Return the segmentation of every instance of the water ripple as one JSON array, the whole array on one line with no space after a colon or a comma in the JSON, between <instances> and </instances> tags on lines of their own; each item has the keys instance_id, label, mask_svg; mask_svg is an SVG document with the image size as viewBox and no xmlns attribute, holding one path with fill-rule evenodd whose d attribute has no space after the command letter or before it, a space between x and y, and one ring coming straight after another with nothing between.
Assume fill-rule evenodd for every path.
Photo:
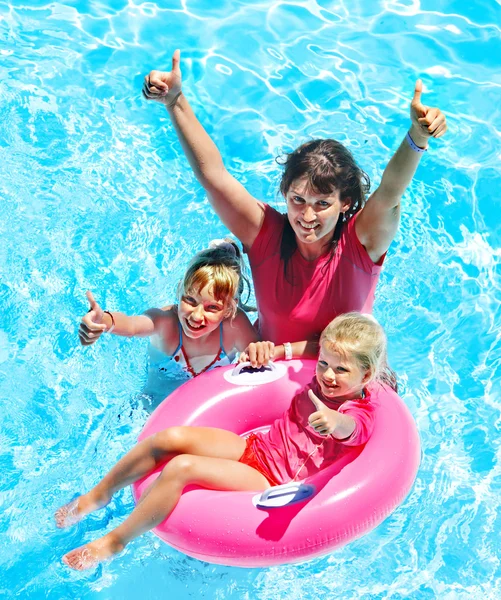
<instances>
[{"instance_id":1,"label":"water ripple","mask_svg":"<svg viewBox=\"0 0 501 600\"><path fill-rule=\"evenodd\" d=\"M501 230L496 192L500 183L500 4L420 0L385 0L374 2L181 0L133 3L124 0L55 2L12 0L0 5L0 208L1 260L0 395L5 414L0 433L0 530L6 539L0 551L1 592L22 597L129 597L137 591L154 598L165 588L176 598L353 598L496 599L501 597L500 538L500 331L501 301L500 264ZM408 105L416 78L424 78L425 100L446 110L450 133L431 148L403 201L402 228L389 254L378 291L376 313L389 331L391 365L399 372L403 396L420 427L423 455L416 483L403 505L372 533L329 556L300 565L247 570L218 567L187 558L148 535L133 543L122 557L88 575L70 573L59 563L61 554L115 526L133 507L130 491L123 491L108 508L71 531L56 531L51 518L56 507L92 484L133 444L145 418L139 397L145 378L145 341L107 338L87 350L76 345L77 322L86 309L85 290L90 288L105 307L133 313L174 300L176 285L191 254L225 233L187 166L164 110L140 100L142 77L151 67L169 68L173 48L181 47L185 90L202 122L216 139L229 168L256 196L284 209L277 192L279 171L273 157L314 136L335 136L350 147L375 184L408 126Z\"/></svg>"}]
</instances>

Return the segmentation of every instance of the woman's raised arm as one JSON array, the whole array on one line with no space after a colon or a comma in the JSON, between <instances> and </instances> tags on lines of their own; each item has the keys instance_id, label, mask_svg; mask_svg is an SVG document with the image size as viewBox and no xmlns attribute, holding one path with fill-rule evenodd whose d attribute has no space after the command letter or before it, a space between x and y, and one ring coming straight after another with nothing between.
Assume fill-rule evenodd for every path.
<instances>
[{"instance_id":1,"label":"woman's raised arm","mask_svg":"<svg viewBox=\"0 0 501 600\"><path fill-rule=\"evenodd\" d=\"M412 125L407 135L385 169L380 185L370 197L356 220L356 230L357 236L366 249L373 261L377 262L388 249L398 229L400 218L400 205L401 197L412 180L421 158L428 145L429 137L439 138L447 131L446 116L437 108L431 108L421 103L422 83L420 79L416 83L410 110Z\"/></svg>"},{"instance_id":2,"label":"woman's raised arm","mask_svg":"<svg viewBox=\"0 0 501 600\"><path fill-rule=\"evenodd\" d=\"M156 101L165 105L168 111L186 156L198 180L205 189L212 206L225 225L247 248L251 246L260 230L264 217L264 206L245 189L225 168L221 155L216 146L198 120L182 92L180 62L180 50L175 50L172 61L172 70L168 72L152 71L145 78L143 95L146 99Z\"/></svg>"}]
</instances>

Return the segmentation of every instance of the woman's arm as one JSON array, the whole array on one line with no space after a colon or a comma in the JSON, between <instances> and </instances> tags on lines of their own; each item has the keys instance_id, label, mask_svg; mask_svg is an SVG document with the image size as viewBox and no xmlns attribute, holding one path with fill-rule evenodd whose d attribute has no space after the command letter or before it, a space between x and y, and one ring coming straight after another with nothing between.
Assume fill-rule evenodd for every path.
<instances>
[{"instance_id":1,"label":"woman's arm","mask_svg":"<svg viewBox=\"0 0 501 600\"><path fill-rule=\"evenodd\" d=\"M263 365L267 364L271 360L276 360L287 359L286 353L285 344L275 346L273 342L265 341L256 341L249 344L241 354L239 358L239 362L249 361L253 367L258 368ZM318 356L319 346L318 339L314 339L290 343L291 355L287 358L305 358L316 359Z\"/></svg>"},{"instance_id":2,"label":"woman's arm","mask_svg":"<svg viewBox=\"0 0 501 600\"><path fill-rule=\"evenodd\" d=\"M146 76L142 94L146 99L156 101L165 105L187 158L194 173L200 183L204 188L215 211L227 227L247 248L251 247L261 227L264 217L264 206L245 189L225 168L220 152L196 117L181 89L180 51L176 50L173 55L171 72L152 71Z\"/></svg>"},{"instance_id":3,"label":"woman's arm","mask_svg":"<svg viewBox=\"0 0 501 600\"><path fill-rule=\"evenodd\" d=\"M318 338L311 340L306 340L290 343L291 351L291 357L296 358L315 359L318 357L319 349L319 345ZM273 359L285 359L286 355L285 344L279 344L281 345L275 346Z\"/></svg>"},{"instance_id":4,"label":"woman's arm","mask_svg":"<svg viewBox=\"0 0 501 600\"><path fill-rule=\"evenodd\" d=\"M418 166L423 153L413 148L406 137L385 169L380 185L370 197L356 220L356 233L359 240L363 244L372 260L377 263L388 249L397 232L400 219L400 207L401 197L410 183ZM420 79L416 83L414 95L411 105L411 115L412 125L409 131L411 139L415 146L423 150L427 148L429 137L439 138L446 132L447 128L445 116L438 108L430 108L421 103L422 83Z\"/></svg>"}]
</instances>

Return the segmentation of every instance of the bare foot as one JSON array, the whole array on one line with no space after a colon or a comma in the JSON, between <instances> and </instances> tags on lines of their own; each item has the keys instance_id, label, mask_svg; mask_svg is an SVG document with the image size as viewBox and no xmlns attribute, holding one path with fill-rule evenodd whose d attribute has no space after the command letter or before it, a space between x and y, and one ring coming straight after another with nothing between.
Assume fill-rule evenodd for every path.
<instances>
[{"instance_id":1,"label":"bare foot","mask_svg":"<svg viewBox=\"0 0 501 600\"><path fill-rule=\"evenodd\" d=\"M59 508L55 514L56 526L59 528L65 528L75 524L84 518L88 514L104 506L109 503L110 499L102 499L98 500L89 493L78 497L67 504Z\"/></svg>"},{"instance_id":2,"label":"bare foot","mask_svg":"<svg viewBox=\"0 0 501 600\"><path fill-rule=\"evenodd\" d=\"M125 546L109 534L105 536L69 552L63 556L63 562L72 569L79 570L85 570L94 567L99 563L114 556L122 551Z\"/></svg>"}]
</instances>

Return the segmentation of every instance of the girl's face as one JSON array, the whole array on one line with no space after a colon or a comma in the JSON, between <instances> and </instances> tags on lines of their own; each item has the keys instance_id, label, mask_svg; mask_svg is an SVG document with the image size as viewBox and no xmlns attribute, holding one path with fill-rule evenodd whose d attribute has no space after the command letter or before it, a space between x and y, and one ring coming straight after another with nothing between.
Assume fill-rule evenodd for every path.
<instances>
[{"instance_id":1,"label":"girl's face","mask_svg":"<svg viewBox=\"0 0 501 600\"><path fill-rule=\"evenodd\" d=\"M333 399L340 401L361 397L363 388L370 378L370 373L361 369L356 360L341 355L330 345L325 343L321 343L319 356L316 368L316 378L322 395L327 399Z\"/></svg>"},{"instance_id":2,"label":"girl's face","mask_svg":"<svg viewBox=\"0 0 501 600\"><path fill-rule=\"evenodd\" d=\"M183 294L180 300L178 308L178 317L184 332L189 338L198 339L204 337L219 327L220 324L228 314L228 308L226 304L221 301L216 300L211 292L209 284L198 291L193 290L189 290Z\"/></svg>"},{"instance_id":3,"label":"girl's face","mask_svg":"<svg viewBox=\"0 0 501 600\"><path fill-rule=\"evenodd\" d=\"M330 194L316 194L310 190L307 177L303 177L293 181L286 195L288 210L288 219L296 235L298 246L300 250L306 249L305 255L317 247L321 252L324 246L330 242L340 215L350 208L350 200L341 201L339 191L335 190Z\"/></svg>"}]
</instances>

